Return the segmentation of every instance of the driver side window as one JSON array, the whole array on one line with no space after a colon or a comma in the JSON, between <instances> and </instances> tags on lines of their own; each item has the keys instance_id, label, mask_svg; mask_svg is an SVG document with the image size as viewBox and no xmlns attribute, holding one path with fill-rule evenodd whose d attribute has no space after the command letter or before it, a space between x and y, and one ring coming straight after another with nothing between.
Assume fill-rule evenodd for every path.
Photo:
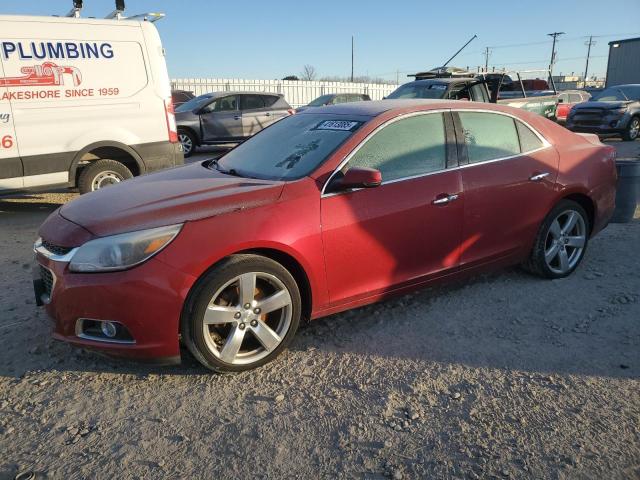
<instances>
[{"instance_id":1,"label":"driver side window","mask_svg":"<svg viewBox=\"0 0 640 480\"><path fill-rule=\"evenodd\" d=\"M446 165L446 146L443 114L439 113L412 116L394 122L383 128L371 137L354 155L348 163L348 167L366 167L380 170L384 182L422 175L432 172L445 169Z\"/></svg>"}]
</instances>

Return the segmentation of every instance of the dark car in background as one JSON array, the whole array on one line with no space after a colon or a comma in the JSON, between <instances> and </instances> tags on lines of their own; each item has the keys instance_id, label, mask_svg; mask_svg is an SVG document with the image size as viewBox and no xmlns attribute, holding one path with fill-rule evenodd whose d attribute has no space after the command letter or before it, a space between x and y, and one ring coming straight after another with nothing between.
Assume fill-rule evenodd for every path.
<instances>
[{"instance_id":1,"label":"dark car in background","mask_svg":"<svg viewBox=\"0 0 640 480\"><path fill-rule=\"evenodd\" d=\"M640 83L610 87L595 95L588 101L574 106L571 110L567 119L566 127L575 132L592 133L602 135L620 136L626 141L636 140L640 134Z\"/></svg>"},{"instance_id":2,"label":"dark car in background","mask_svg":"<svg viewBox=\"0 0 640 480\"><path fill-rule=\"evenodd\" d=\"M299 107L295 112L301 112L311 107L316 107L361 101L371 101L370 96L366 94L354 93L343 93L337 94L329 94L323 95L315 99L305 106Z\"/></svg>"},{"instance_id":3,"label":"dark car in background","mask_svg":"<svg viewBox=\"0 0 640 480\"><path fill-rule=\"evenodd\" d=\"M559 100L556 112L556 121L561 124L565 124L568 115L573 106L580 103L588 101L591 97L591 95L584 91L571 90L559 92Z\"/></svg>"},{"instance_id":4,"label":"dark car in background","mask_svg":"<svg viewBox=\"0 0 640 480\"><path fill-rule=\"evenodd\" d=\"M386 97L388 99L440 99L469 100L481 102L491 102L489 93L484 81L474 78L438 78L430 79L416 80L402 85Z\"/></svg>"},{"instance_id":5,"label":"dark car in background","mask_svg":"<svg viewBox=\"0 0 640 480\"><path fill-rule=\"evenodd\" d=\"M250 137L264 128L285 117L294 113L293 109L284 99L282 94L255 92L225 92L209 93L193 98L176 109L176 120L180 142L182 143L185 158L191 156L198 146L234 143L239 143Z\"/></svg>"},{"instance_id":6,"label":"dark car in background","mask_svg":"<svg viewBox=\"0 0 640 480\"><path fill-rule=\"evenodd\" d=\"M190 91L182 90L172 90L171 95L174 108L176 108L187 102L195 97L194 93Z\"/></svg>"}]
</instances>

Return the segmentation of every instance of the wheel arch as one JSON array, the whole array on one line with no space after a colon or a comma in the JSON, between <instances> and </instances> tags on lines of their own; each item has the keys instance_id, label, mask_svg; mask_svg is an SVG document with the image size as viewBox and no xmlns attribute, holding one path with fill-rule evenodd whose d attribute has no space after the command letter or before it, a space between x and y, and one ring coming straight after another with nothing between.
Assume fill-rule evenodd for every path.
<instances>
[{"instance_id":1,"label":"wheel arch","mask_svg":"<svg viewBox=\"0 0 640 480\"><path fill-rule=\"evenodd\" d=\"M192 127L188 126L178 126L178 132L182 131L186 131L193 135L194 138L196 142L196 146L201 146L202 144L202 140L201 142L200 136Z\"/></svg>"},{"instance_id":2,"label":"wheel arch","mask_svg":"<svg viewBox=\"0 0 640 480\"><path fill-rule=\"evenodd\" d=\"M136 176L143 174L146 170L145 164L141 156L131 147L123 143L112 141L103 141L89 144L77 153L72 161L69 171L69 177L76 186L81 168L81 162L98 160L103 159L111 159L124 164Z\"/></svg>"},{"instance_id":3,"label":"wheel arch","mask_svg":"<svg viewBox=\"0 0 640 480\"><path fill-rule=\"evenodd\" d=\"M596 213L596 206L594 202L586 193L577 191L569 193L563 196L560 200L570 200L575 202L579 204L586 211L589 218L589 235L593 231Z\"/></svg>"}]
</instances>

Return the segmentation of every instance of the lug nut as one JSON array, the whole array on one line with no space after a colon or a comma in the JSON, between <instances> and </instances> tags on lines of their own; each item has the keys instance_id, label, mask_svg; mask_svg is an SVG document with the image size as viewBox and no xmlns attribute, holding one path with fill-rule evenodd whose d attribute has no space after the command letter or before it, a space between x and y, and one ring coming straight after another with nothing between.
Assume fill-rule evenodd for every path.
<instances>
[{"instance_id":1,"label":"lug nut","mask_svg":"<svg viewBox=\"0 0 640 480\"><path fill-rule=\"evenodd\" d=\"M252 320L250 323L251 326L254 327L254 328L258 326L258 321L256 320Z\"/></svg>"},{"instance_id":2,"label":"lug nut","mask_svg":"<svg viewBox=\"0 0 640 480\"><path fill-rule=\"evenodd\" d=\"M236 312L234 315L234 318L237 319L241 318L241 314L240 312Z\"/></svg>"},{"instance_id":3,"label":"lug nut","mask_svg":"<svg viewBox=\"0 0 640 480\"><path fill-rule=\"evenodd\" d=\"M258 315L259 314L261 313L261 309L259 308L255 308L254 310L254 314Z\"/></svg>"},{"instance_id":4,"label":"lug nut","mask_svg":"<svg viewBox=\"0 0 640 480\"><path fill-rule=\"evenodd\" d=\"M240 323L238 326L240 330L244 330L246 326L245 323Z\"/></svg>"},{"instance_id":5,"label":"lug nut","mask_svg":"<svg viewBox=\"0 0 640 480\"><path fill-rule=\"evenodd\" d=\"M250 309L251 305L248 303L247 302L244 306L245 309Z\"/></svg>"}]
</instances>

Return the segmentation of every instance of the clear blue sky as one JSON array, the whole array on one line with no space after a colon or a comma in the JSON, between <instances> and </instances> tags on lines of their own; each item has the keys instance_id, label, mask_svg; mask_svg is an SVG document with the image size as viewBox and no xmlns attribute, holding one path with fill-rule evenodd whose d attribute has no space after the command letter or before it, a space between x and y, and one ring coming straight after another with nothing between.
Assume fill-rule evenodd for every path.
<instances>
[{"instance_id":1,"label":"clear blue sky","mask_svg":"<svg viewBox=\"0 0 640 480\"><path fill-rule=\"evenodd\" d=\"M552 0L535 0L522 7L517 0L501 1L460 0L456 2L413 0L391 2L331 0L316 2L285 0L258 1L152 0L127 0L127 14L161 10L168 16L157 24L166 47L170 76L177 77L279 78L289 74L299 74L305 64L312 64L321 76L349 76L351 35L355 36L356 52L355 73L395 80L398 69L401 82L406 79L406 74L440 65L474 34L479 36L452 64L473 67L484 64L483 49L491 46L490 66L524 69L545 68L548 63L551 47L549 32L565 31L557 46L558 60L554 73L584 72L585 37L595 34L590 73L605 74L609 41L640 35L640 0ZM70 10L72 0L1 0L0 14L63 14ZM113 9L113 0L85 0L84 16L104 16Z\"/></svg>"}]
</instances>

